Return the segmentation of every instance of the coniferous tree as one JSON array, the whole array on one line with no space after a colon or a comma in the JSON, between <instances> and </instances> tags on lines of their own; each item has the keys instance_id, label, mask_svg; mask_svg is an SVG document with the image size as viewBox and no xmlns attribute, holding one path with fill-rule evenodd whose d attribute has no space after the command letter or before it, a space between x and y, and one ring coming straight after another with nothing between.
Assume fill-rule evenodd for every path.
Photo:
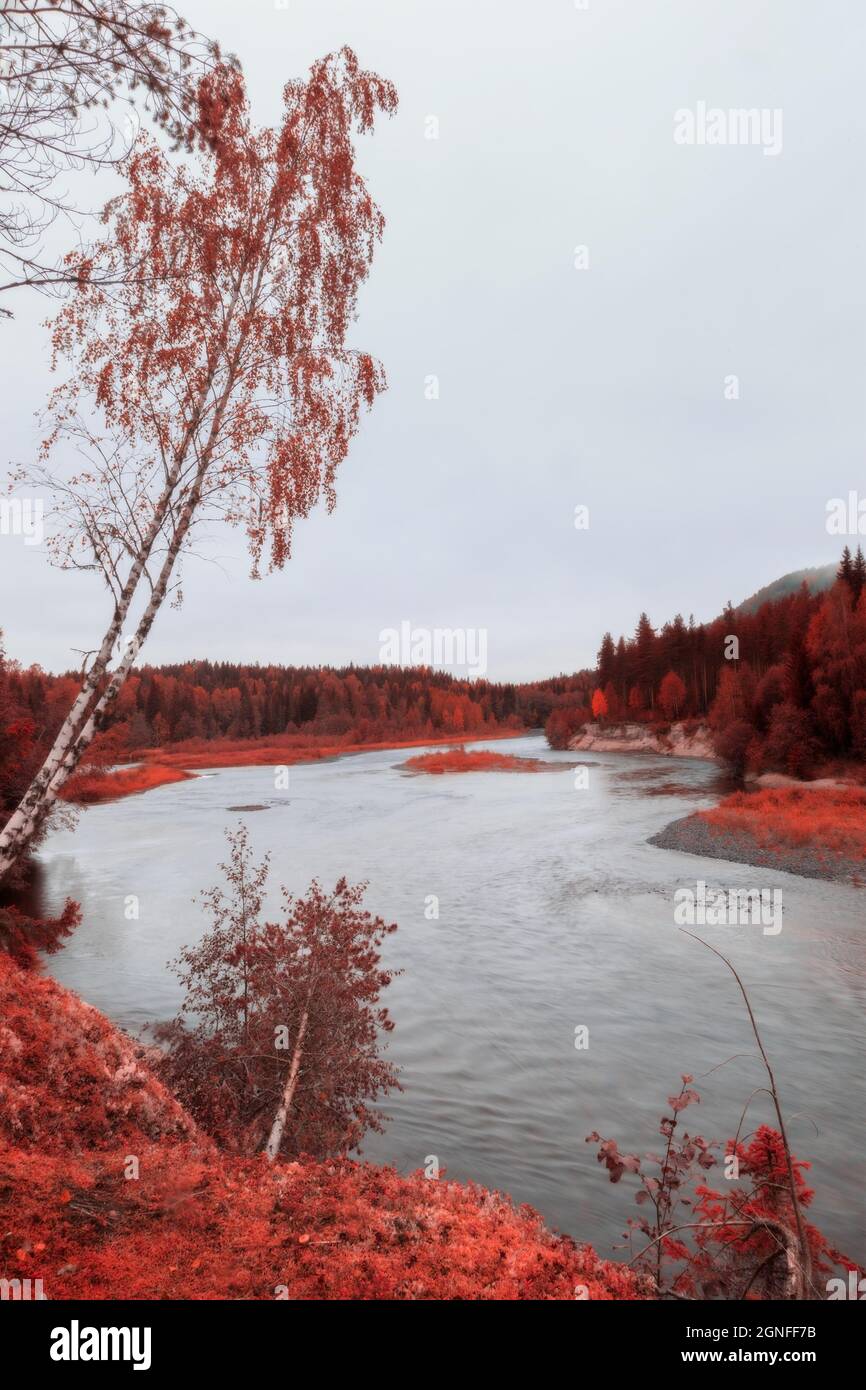
<instances>
[{"instance_id":1,"label":"coniferous tree","mask_svg":"<svg viewBox=\"0 0 866 1390\"><path fill-rule=\"evenodd\" d=\"M641 612L635 635L636 674L638 681L645 693L646 701L649 707L653 707L655 682L654 677L654 669L656 634L646 613Z\"/></svg>"},{"instance_id":2,"label":"coniferous tree","mask_svg":"<svg viewBox=\"0 0 866 1390\"><path fill-rule=\"evenodd\" d=\"M866 582L866 562L860 544L857 550L852 566L850 584L853 602L856 606Z\"/></svg>"},{"instance_id":3,"label":"coniferous tree","mask_svg":"<svg viewBox=\"0 0 866 1390\"><path fill-rule=\"evenodd\" d=\"M850 549L847 544L843 550L840 564L837 570L837 579L843 581L851 587L852 577L852 559Z\"/></svg>"},{"instance_id":4,"label":"coniferous tree","mask_svg":"<svg viewBox=\"0 0 866 1390\"><path fill-rule=\"evenodd\" d=\"M616 657L616 649L610 632L605 632L598 655L598 668L599 684L604 687L614 676Z\"/></svg>"}]
</instances>

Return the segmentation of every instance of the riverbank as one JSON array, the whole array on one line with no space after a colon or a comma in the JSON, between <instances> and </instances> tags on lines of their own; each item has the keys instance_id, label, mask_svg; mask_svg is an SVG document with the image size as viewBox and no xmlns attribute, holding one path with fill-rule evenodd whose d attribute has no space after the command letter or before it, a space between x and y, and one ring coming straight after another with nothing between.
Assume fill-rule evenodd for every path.
<instances>
[{"instance_id":1,"label":"riverbank","mask_svg":"<svg viewBox=\"0 0 866 1390\"><path fill-rule=\"evenodd\" d=\"M300 741L304 736L287 736L284 741L264 740L212 741L196 740L175 749L142 749L132 755L138 765L109 772L89 771L69 780L60 795L64 800L79 805L103 803L194 777L196 772L206 769L264 766L289 766L327 761L360 753L436 745L460 745L473 742L524 737L532 731L521 729L458 735L418 737L403 741L322 743L317 741Z\"/></svg>"},{"instance_id":2,"label":"riverbank","mask_svg":"<svg viewBox=\"0 0 866 1390\"><path fill-rule=\"evenodd\" d=\"M62 799L75 805L84 806L117 800L122 797L139 794L160 786L191 779L196 774L183 769L157 765L141 765L107 772L89 771L70 779L58 793Z\"/></svg>"},{"instance_id":3,"label":"riverbank","mask_svg":"<svg viewBox=\"0 0 866 1390\"><path fill-rule=\"evenodd\" d=\"M697 812L672 822L647 841L656 847L743 864L768 867L809 878L817 878L858 885L866 882L866 789L862 787L863 764L839 763L817 771L825 773L808 782L773 771L747 777L747 789L725 797L713 810ZM666 731L639 722L614 725L587 724L567 745L575 751L660 754L717 762L708 727L674 722Z\"/></svg>"},{"instance_id":4,"label":"riverbank","mask_svg":"<svg viewBox=\"0 0 866 1390\"><path fill-rule=\"evenodd\" d=\"M641 723L625 723L616 725L587 724L568 741L568 748L577 751L640 753L649 753L717 761L712 747L709 730L702 724L692 725L676 721L667 728Z\"/></svg>"},{"instance_id":5,"label":"riverbank","mask_svg":"<svg viewBox=\"0 0 866 1390\"><path fill-rule=\"evenodd\" d=\"M866 881L866 789L801 783L732 794L710 810L697 812L669 824L647 842L661 848L743 864L767 867L801 876L862 886Z\"/></svg>"},{"instance_id":6,"label":"riverbank","mask_svg":"<svg viewBox=\"0 0 866 1390\"><path fill-rule=\"evenodd\" d=\"M464 734L415 736L405 740L388 740L364 742L335 740L327 743L314 739L306 741L303 736L287 735L283 740L191 741L175 749L142 750L136 754L150 765L180 767L186 770L267 765L290 765L330 760L352 754L416 747L462 744L492 740L526 737L533 730L517 729L487 731L483 730Z\"/></svg>"},{"instance_id":7,"label":"riverbank","mask_svg":"<svg viewBox=\"0 0 866 1390\"><path fill-rule=\"evenodd\" d=\"M217 1149L151 1071L147 1052L71 991L44 977L21 969L0 952L0 1275L9 1280L40 1279L46 1299L162 1299L563 1300L630 1300L650 1297L648 1280L547 1229L534 1210L474 1184L399 1175L394 1169L343 1160L267 1163L263 1157L236 1158Z\"/></svg>"}]
</instances>

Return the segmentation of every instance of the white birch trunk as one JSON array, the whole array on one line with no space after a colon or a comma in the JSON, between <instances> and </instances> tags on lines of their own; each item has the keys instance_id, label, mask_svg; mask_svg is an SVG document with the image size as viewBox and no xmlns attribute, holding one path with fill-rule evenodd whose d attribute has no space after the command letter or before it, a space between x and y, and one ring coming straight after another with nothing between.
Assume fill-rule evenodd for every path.
<instances>
[{"instance_id":1,"label":"white birch trunk","mask_svg":"<svg viewBox=\"0 0 866 1390\"><path fill-rule=\"evenodd\" d=\"M284 1089L280 1105L276 1113L265 1149L266 1158L273 1163L278 1155L282 1141L286 1123L293 1101L302 1054L302 1046L308 1020L308 1008L305 1008L301 1020L289 1072Z\"/></svg>"},{"instance_id":2,"label":"white birch trunk","mask_svg":"<svg viewBox=\"0 0 866 1390\"><path fill-rule=\"evenodd\" d=\"M187 427L140 550L136 556L95 661L40 770L0 834L0 880L24 854L56 802L59 791L80 762L82 756L103 723L151 627L167 591L169 579L200 500L205 475L219 437L222 421L235 383L244 339L237 346L228 369L225 384L218 400L192 488L182 508L160 574L132 641L128 644L104 692L87 712L99 683L107 671L111 655L142 578L148 558L165 521L201 420L206 399L216 372L212 370L201 393L193 419ZM229 323L236 307L241 284L237 284L229 312ZM257 292L261 281L261 271L256 286Z\"/></svg>"}]
</instances>

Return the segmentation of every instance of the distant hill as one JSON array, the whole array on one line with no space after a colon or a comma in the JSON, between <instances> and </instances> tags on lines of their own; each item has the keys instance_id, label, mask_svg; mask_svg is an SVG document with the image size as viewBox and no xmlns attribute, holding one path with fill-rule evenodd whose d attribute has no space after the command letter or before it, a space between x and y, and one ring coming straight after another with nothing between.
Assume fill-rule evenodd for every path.
<instances>
[{"instance_id":1,"label":"distant hill","mask_svg":"<svg viewBox=\"0 0 866 1390\"><path fill-rule=\"evenodd\" d=\"M821 567L807 568L789 573L763 587L739 605L737 611L748 613L755 612L763 603L780 599L797 590L804 581L812 594L821 592L831 587L836 575L837 564L830 564Z\"/></svg>"}]
</instances>

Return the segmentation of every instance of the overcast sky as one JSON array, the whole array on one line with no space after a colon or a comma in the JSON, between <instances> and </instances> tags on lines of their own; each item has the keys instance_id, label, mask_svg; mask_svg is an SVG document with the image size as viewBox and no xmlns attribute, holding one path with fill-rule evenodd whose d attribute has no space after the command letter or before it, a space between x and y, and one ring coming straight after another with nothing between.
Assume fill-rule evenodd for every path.
<instances>
[{"instance_id":1,"label":"overcast sky","mask_svg":"<svg viewBox=\"0 0 866 1390\"><path fill-rule=\"evenodd\" d=\"M825 529L826 501L866 485L863 463L865 102L864 0L588 0L429 0L181 0L184 15L242 59L258 120L277 120L283 81L305 73L312 59L348 42L362 61L397 83L401 109L361 143L360 164L388 224L362 299L353 342L381 358L390 380L340 471L338 508L298 526L291 565L258 583L248 580L241 537L227 532L210 553L220 564L188 562L183 609L162 611L142 659L154 662L200 657L320 664L376 663L382 629L399 626L486 629L491 677L529 679L592 664L603 630L631 631L642 608L657 625L678 611L704 620L788 570L835 560L842 543ZM44 550L0 535L1 622L9 655L60 670L102 635L108 602L94 581L49 571ZM31 458L39 435L34 419L50 388L44 299L19 291L14 322L1 322L4 454L9 462ZM675 112L710 107L781 110L781 148L676 143ZM425 377L439 377L439 400L425 399ZM578 505L589 507L589 529L574 529ZM730 376L739 378L739 399L725 399ZM579 246L587 247L588 268L574 268Z\"/></svg>"}]
</instances>

